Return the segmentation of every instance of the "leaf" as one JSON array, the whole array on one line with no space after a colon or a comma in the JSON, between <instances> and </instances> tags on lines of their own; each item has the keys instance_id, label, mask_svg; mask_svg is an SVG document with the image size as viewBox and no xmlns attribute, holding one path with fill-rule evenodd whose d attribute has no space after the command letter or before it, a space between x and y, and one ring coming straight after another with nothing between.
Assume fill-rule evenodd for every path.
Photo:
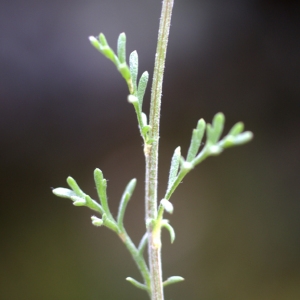
<instances>
[{"instance_id":1,"label":"leaf","mask_svg":"<svg viewBox=\"0 0 300 300\"><path fill-rule=\"evenodd\" d=\"M181 150L180 146L175 149L175 150L171 160L171 164L169 174L168 185L167 189L168 191L173 184L177 177L180 163L181 154Z\"/></svg>"},{"instance_id":2,"label":"leaf","mask_svg":"<svg viewBox=\"0 0 300 300\"><path fill-rule=\"evenodd\" d=\"M130 54L129 59L129 64L131 76L134 89L134 91L137 91L137 85L138 67L138 56L137 51L134 51Z\"/></svg>"},{"instance_id":3,"label":"leaf","mask_svg":"<svg viewBox=\"0 0 300 300\"><path fill-rule=\"evenodd\" d=\"M141 283L134 279L130 277L128 277L125 279L134 285L134 286L143 290L149 291L148 290L148 289L146 285Z\"/></svg>"},{"instance_id":4,"label":"leaf","mask_svg":"<svg viewBox=\"0 0 300 300\"><path fill-rule=\"evenodd\" d=\"M190 162L194 159L199 151L199 150L202 140L205 130L206 124L204 120L202 119L200 119L197 124L197 128L193 130L193 132L191 141L187 156L187 161Z\"/></svg>"},{"instance_id":5,"label":"leaf","mask_svg":"<svg viewBox=\"0 0 300 300\"><path fill-rule=\"evenodd\" d=\"M69 198L69 200L72 196L76 196L76 193L72 190L65 188L56 188L52 190L52 193L57 196L63 198Z\"/></svg>"},{"instance_id":6,"label":"leaf","mask_svg":"<svg viewBox=\"0 0 300 300\"><path fill-rule=\"evenodd\" d=\"M81 190L77 183L73 178L69 176L67 179L67 182L71 189L74 191L76 195L81 197L84 198L86 194Z\"/></svg>"},{"instance_id":7,"label":"leaf","mask_svg":"<svg viewBox=\"0 0 300 300\"><path fill-rule=\"evenodd\" d=\"M141 110L145 93L146 90L149 77L149 74L146 70L141 76L138 84L138 88L137 95L139 100L140 106Z\"/></svg>"},{"instance_id":8,"label":"leaf","mask_svg":"<svg viewBox=\"0 0 300 300\"><path fill-rule=\"evenodd\" d=\"M121 33L118 38L117 47L117 52L120 63L126 63L126 37L125 33Z\"/></svg>"},{"instance_id":9,"label":"leaf","mask_svg":"<svg viewBox=\"0 0 300 300\"><path fill-rule=\"evenodd\" d=\"M173 276L169 277L165 282L164 280L163 285L164 287L169 285L172 284L179 282L184 281L184 278L180 276Z\"/></svg>"},{"instance_id":10,"label":"leaf","mask_svg":"<svg viewBox=\"0 0 300 300\"><path fill-rule=\"evenodd\" d=\"M208 142L212 144L216 144L218 141L223 131L225 119L223 113L217 113L214 117L212 123L212 125L208 124L207 127L207 138Z\"/></svg>"},{"instance_id":11,"label":"leaf","mask_svg":"<svg viewBox=\"0 0 300 300\"><path fill-rule=\"evenodd\" d=\"M244 129L244 124L241 122L239 122L235 124L231 129L228 134L229 135L235 136L241 133Z\"/></svg>"},{"instance_id":12,"label":"leaf","mask_svg":"<svg viewBox=\"0 0 300 300\"><path fill-rule=\"evenodd\" d=\"M137 180L134 178L129 182L124 191L120 202L117 220L118 225L121 229L123 226L123 221L126 208L129 201L135 188Z\"/></svg>"},{"instance_id":13,"label":"leaf","mask_svg":"<svg viewBox=\"0 0 300 300\"><path fill-rule=\"evenodd\" d=\"M106 214L111 215L107 201L107 195L106 191L107 187L107 183L106 179L104 179L102 171L100 169L96 168L94 172L94 179L97 191L98 196L103 209L106 213Z\"/></svg>"},{"instance_id":14,"label":"leaf","mask_svg":"<svg viewBox=\"0 0 300 300\"><path fill-rule=\"evenodd\" d=\"M175 231L171 225L169 224L168 220L164 219L165 220L162 220L161 226L166 228L169 232L170 235L171 243L173 243L175 239Z\"/></svg>"},{"instance_id":15,"label":"leaf","mask_svg":"<svg viewBox=\"0 0 300 300\"><path fill-rule=\"evenodd\" d=\"M103 55L109 59L114 62L117 67L120 63L119 59L118 58L108 44L106 39L103 33L100 33L99 38L99 50Z\"/></svg>"},{"instance_id":16,"label":"leaf","mask_svg":"<svg viewBox=\"0 0 300 300\"><path fill-rule=\"evenodd\" d=\"M139 244L138 249L139 253L141 254L143 253L148 242L148 232L146 232L143 236Z\"/></svg>"}]
</instances>

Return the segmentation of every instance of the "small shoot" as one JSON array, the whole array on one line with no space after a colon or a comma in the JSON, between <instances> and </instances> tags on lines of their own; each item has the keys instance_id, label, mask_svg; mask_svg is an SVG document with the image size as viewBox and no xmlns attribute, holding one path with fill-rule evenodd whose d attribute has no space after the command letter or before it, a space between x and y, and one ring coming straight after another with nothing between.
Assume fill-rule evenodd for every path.
<instances>
[{"instance_id":1,"label":"small shoot","mask_svg":"<svg viewBox=\"0 0 300 300\"><path fill-rule=\"evenodd\" d=\"M133 88L132 84L130 71L128 66L126 62L126 37L125 33L121 33L119 36L118 40L117 49L118 57L113 51L108 44L106 39L103 33L100 33L98 39L92 36L88 37L92 45L106 57L113 62L125 80L128 86L130 93L133 93Z\"/></svg>"}]
</instances>

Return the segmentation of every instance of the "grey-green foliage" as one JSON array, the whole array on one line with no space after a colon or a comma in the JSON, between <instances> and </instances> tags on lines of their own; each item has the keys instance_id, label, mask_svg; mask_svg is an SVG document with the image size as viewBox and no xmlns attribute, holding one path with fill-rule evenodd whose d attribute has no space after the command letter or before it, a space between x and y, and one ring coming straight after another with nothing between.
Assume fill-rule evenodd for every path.
<instances>
[{"instance_id":1,"label":"grey-green foliage","mask_svg":"<svg viewBox=\"0 0 300 300\"><path fill-rule=\"evenodd\" d=\"M248 131L244 132L244 125L240 122L234 125L227 135L221 138L223 131L225 121L225 117L221 112L215 115L211 124L206 124L203 118L199 120L196 127L193 131L191 140L186 159L181 154L181 148L177 147L174 152L171 162L168 184L165 196L160 202L156 219L146 220L146 228L151 224L153 230L159 230L163 227L167 229L170 233L171 243L175 241L175 232L169 221L163 218L164 210L172 214L174 209L173 204L169 201L172 195L183 179L193 168L209 156L219 155L224 149L246 143L252 139L252 133ZM98 195L99 201L94 200L88 195L82 191L76 182L72 177L67 177L67 183L71 189L63 188L57 188L53 190L54 195L64 198L70 198L75 206L85 206L97 212L99 216L91 216L92 224L96 226L105 226L117 233L131 254L143 278L144 283L141 283L130 277L125 278L135 286L144 290L146 290L151 298L150 276L149 269L143 255L147 242L147 231L142 238L137 248L134 244L126 231L123 221L127 205L132 195L136 185L136 179L132 179L127 185L121 198L118 212L117 219L114 218L110 210L107 199L107 182L99 168L94 171L94 179ZM120 34L117 45L117 54L110 48L104 35L101 33L98 38L94 37L89 37L91 44L106 57L113 62L127 83L129 90L128 102L133 104L137 117L140 132L145 144L145 150L152 143L150 138L151 128L147 122L147 115L142 112L143 100L148 82L149 74L145 71L138 81L138 55L135 50L130 54L128 67L126 60L126 37L124 33ZM163 285L165 286L184 280L179 276L173 276L164 281ZM204 144L203 139L206 131L206 139Z\"/></svg>"},{"instance_id":2,"label":"grey-green foliage","mask_svg":"<svg viewBox=\"0 0 300 300\"><path fill-rule=\"evenodd\" d=\"M129 67L126 61L126 36L124 32L119 35L117 46L117 56L108 44L104 34L100 33L98 38L91 36L89 39L92 45L105 56L113 62L127 83L130 95L128 97L128 101L133 104L135 109L138 121L140 132L145 144L149 144L150 142L149 136L148 134L151 128L147 123L147 117L142 111L143 100L147 86L149 75L146 70L141 76L139 81L138 78L138 55L136 51L132 52L129 57Z\"/></svg>"},{"instance_id":3,"label":"grey-green foliage","mask_svg":"<svg viewBox=\"0 0 300 300\"><path fill-rule=\"evenodd\" d=\"M234 125L227 135L220 139L224 128L225 118L222 113L217 113L213 119L212 124L206 124L203 119L199 119L196 129L193 130L192 136L186 159L180 155L180 147L177 147L172 158L171 163L167 190L164 199L169 200L171 196L182 180L193 168L209 156L219 155L223 150L227 148L244 144L248 142L253 138L253 134L249 131L243 132L244 127L243 123L240 122ZM206 141L201 151L200 150L205 131L206 128Z\"/></svg>"}]
</instances>

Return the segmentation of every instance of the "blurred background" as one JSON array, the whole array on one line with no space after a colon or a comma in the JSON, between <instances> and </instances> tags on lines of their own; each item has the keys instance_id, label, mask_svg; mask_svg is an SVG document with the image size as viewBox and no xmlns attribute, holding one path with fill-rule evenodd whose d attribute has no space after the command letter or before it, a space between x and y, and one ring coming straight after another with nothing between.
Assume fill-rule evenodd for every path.
<instances>
[{"instance_id":1,"label":"blurred background","mask_svg":"<svg viewBox=\"0 0 300 300\"><path fill-rule=\"evenodd\" d=\"M93 299L147 299L147 295L124 281L128 275L140 280L140 276L130 256L117 236L105 228L91 226L91 211L73 206L70 200L55 197L50 190L54 187L66 186L66 177L70 175L75 178L85 192L96 198L92 171L97 167L101 168L107 180L110 208L116 214L120 197L129 179L137 177L138 184L125 218L125 224L136 244L144 233L144 164L142 145L133 108L126 100L128 93L126 84L113 65L90 45L87 37L103 32L114 50L119 32L127 33L127 53L137 49L140 60L140 74L147 69L152 77L161 1L108 0L60 1L11 0L0 2L0 160L1 192L0 225L0 298L4 300L19 299L72 300ZM215 113L222 111L226 117L226 132L238 121L244 121L246 129L254 132L256 138L247 145L227 150L219 157L210 158L188 175L173 197L174 214L168 217L177 234L175 242L171 247L168 234L163 232L163 248L164 276L181 275L187 280L165 289L167 300L187 299L221 300L300 300L300 199L299 195L300 55L300 13L298 1L277 0L175 0L165 76L162 109L160 150L159 198L163 197L166 186L170 160L175 148L180 145L185 156L192 131L201 116L209 123ZM150 90L148 86L143 109L148 112Z\"/></svg>"}]
</instances>

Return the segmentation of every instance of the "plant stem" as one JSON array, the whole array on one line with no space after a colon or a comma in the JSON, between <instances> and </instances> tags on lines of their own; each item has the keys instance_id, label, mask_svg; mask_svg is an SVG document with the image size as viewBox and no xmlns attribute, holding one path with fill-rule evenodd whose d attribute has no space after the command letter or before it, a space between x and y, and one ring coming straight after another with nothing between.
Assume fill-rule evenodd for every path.
<instances>
[{"instance_id":1,"label":"plant stem","mask_svg":"<svg viewBox=\"0 0 300 300\"><path fill-rule=\"evenodd\" d=\"M148 225L148 250L151 284L151 300L164 300L162 278L161 255L161 245L160 226L158 230L153 230L158 227L154 225L148 220L154 220L157 216L157 188L158 166L158 157L159 135L160 120L161 98L162 92L163 76L165 65L165 60L169 33L173 4L174 0L163 0L160 23L159 28L157 48L156 54L151 95L150 113L149 124L151 127L150 138L153 143L145 145L146 171L145 201L146 213L146 222Z\"/></svg>"}]
</instances>

